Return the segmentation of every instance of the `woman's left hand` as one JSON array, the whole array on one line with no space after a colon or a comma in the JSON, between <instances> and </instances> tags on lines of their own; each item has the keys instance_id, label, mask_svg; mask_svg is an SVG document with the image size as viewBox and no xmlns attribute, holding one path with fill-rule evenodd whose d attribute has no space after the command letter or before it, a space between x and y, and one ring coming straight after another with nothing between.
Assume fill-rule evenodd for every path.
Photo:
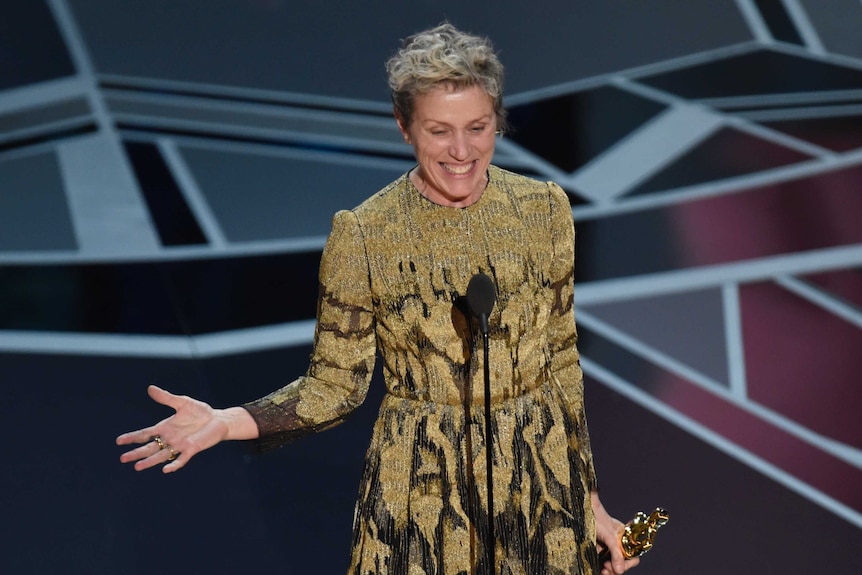
<instances>
[{"instance_id":1,"label":"woman's left hand","mask_svg":"<svg viewBox=\"0 0 862 575\"><path fill-rule=\"evenodd\" d=\"M640 559L636 557L627 559L623 553L620 538L625 526L622 522L610 516L601 503L597 493L592 492L592 502L596 523L596 533L598 542L610 551L611 559L600 566L602 575L620 575L639 564Z\"/></svg>"}]
</instances>

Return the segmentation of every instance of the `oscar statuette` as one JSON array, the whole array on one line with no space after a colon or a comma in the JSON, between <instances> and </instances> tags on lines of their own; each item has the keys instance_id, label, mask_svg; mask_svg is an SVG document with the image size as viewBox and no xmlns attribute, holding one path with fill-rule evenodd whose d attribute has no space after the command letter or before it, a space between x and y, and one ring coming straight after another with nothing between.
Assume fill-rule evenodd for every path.
<instances>
[{"instance_id":1,"label":"oscar statuette","mask_svg":"<svg viewBox=\"0 0 862 575\"><path fill-rule=\"evenodd\" d=\"M620 537L620 541L624 556L627 558L640 557L653 547L655 536L659 528L666 524L670 518L668 512L662 508L656 508L651 514L647 515L643 512L638 512L634 518L626 525ZM599 553L599 566L610 560L610 550L606 548Z\"/></svg>"}]
</instances>

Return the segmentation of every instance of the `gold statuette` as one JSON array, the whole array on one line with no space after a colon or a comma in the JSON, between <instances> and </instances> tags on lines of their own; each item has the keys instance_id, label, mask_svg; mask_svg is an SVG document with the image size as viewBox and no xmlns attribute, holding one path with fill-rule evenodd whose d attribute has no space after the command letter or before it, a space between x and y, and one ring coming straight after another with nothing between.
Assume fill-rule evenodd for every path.
<instances>
[{"instance_id":1,"label":"gold statuette","mask_svg":"<svg viewBox=\"0 0 862 575\"><path fill-rule=\"evenodd\" d=\"M655 536L659 528L666 524L670 518L668 512L662 508L656 508L650 515L640 512L626 525L620 537L621 547L626 558L640 557L653 547ZM599 555L599 566L610 560L610 553L608 549L604 549Z\"/></svg>"}]
</instances>

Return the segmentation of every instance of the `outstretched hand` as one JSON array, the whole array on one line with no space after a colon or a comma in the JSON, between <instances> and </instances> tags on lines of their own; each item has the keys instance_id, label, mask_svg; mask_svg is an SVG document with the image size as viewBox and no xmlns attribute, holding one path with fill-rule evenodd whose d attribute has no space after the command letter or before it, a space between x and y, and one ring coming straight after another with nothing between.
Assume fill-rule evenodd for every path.
<instances>
[{"instance_id":1,"label":"outstretched hand","mask_svg":"<svg viewBox=\"0 0 862 575\"><path fill-rule=\"evenodd\" d=\"M229 422L222 415L224 411L214 409L208 404L190 397L175 395L154 385L150 385L147 392L153 400L174 409L175 413L155 425L120 435L115 442L119 445L144 444L122 454L120 460L124 463L134 462L134 470L141 471L165 463L163 470L167 474L181 469L196 454L228 438Z\"/></svg>"},{"instance_id":2,"label":"outstretched hand","mask_svg":"<svg viewBox=\"0 0 862 575\"><path fill-rule=\"evenodd\" d=\"M596 534L598 542L610 552L610 560L599 566L601 570L601 575L621 575L629 569L638 565L640 561L638 557L626 558L623 552L620 537L626 527L623 523L609 515L599 500L596 492L591 495L596 522Z\"/></svg>"}]
</instances>

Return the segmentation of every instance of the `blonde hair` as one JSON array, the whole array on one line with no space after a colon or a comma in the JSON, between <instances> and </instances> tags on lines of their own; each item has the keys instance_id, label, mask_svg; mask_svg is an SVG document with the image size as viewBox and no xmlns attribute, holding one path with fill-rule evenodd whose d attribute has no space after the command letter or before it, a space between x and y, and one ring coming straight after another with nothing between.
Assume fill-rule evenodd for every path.
<instances>
[{"instance_id":1,"label":"blonde hair","mask_svg":"<svg viewBox=\"0 0 862 575\"><path fill-rule=\"evenodd\" d=\"M503 132L506 128L506 113L502 103L503 83L503 67L496 55L489 39L465 33L448 23L444 23L413 35L404 40L401 49L385 63L395 112L407 127L412 123L414 98L443 86L459 89L477 86L483 89L493 101L497 122L497 130Z\"/></svg>"}]
</instances>

